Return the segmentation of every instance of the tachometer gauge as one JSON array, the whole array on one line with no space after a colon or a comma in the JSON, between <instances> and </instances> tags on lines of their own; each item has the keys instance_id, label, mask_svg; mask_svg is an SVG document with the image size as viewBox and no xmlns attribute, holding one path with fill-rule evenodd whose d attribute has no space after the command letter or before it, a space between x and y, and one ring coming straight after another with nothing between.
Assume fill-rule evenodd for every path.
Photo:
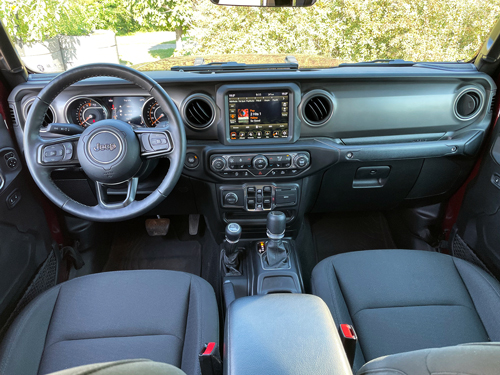
<instances>
[{"instance_id":1,"label":"tachometer gauge","mask_svg":"<svg viewBox=\"0 0 500 375\"><path fill-rule=\"evenodd\" d=\"M168 121L167 115L165 113L160 107L156 100L153 98L149 98L151 99L147 100L143 107L142 113L144 122L147 127L155 127L161 122Z\"/></svg>"},{"instance_id":2,"label":"tachometer gauge","mask_svg":"<svg viewBox=\"0 0 500 375\"><path fill-rule=\"evenodd\" d=\"M94 99L88 98L77 98L70 103L67 107L66 114L68 123L73 123L79 125L83 127L88 127L101 120L109 118L109 114L107 108Z\"/></svg>"}]
</instances>

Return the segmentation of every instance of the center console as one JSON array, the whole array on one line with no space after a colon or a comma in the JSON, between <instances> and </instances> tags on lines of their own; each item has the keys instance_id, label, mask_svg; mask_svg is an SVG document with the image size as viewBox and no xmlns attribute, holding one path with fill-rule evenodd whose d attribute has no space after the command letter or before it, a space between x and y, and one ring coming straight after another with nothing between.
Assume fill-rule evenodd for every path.
<instances>
[{"instance_id":1,"label":"center console","mask_svg":"<svg viewBox=\"0 0 500 375\"><path fill-rule=\"evenodd\" d=\"M316 296L301 294L274 294L241 298L232 303L227 313L225 330L224 359L224 375L269 375L273 374L290 375L317 374L352 375L352 371L330 311L324 302Z\"/></svg>"}]
</instances>

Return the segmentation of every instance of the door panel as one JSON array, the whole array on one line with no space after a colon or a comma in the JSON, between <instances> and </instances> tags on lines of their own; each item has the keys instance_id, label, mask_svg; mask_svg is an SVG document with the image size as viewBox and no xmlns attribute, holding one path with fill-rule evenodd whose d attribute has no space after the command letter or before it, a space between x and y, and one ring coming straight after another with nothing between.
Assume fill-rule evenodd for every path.
<instances>
[{"instance_id":1,"label":"door panel","mask_svg":"<svg viewBox=\"0 0 500 375\"><path fill-rule=\"evenodd\" d=\"M39 204L34 197L30 186L31 182L27 169L23 164L15 148L2 116L0 115L0 265L0 326L2 326L39 266L46 258L51 247L51 239L44 213Z\"/></svg>"},{"instance_id":2,"label":"door panel","mask_svg":"<svg viewBox=\"0 0 500 375\"><path fill-rule=\"evenodd\" d=\"M468 186L456 225L457 233L479 258L496 276L500 278L500 128L497 123L494 128L477 176Z\"/></svg>"}]
</instances>

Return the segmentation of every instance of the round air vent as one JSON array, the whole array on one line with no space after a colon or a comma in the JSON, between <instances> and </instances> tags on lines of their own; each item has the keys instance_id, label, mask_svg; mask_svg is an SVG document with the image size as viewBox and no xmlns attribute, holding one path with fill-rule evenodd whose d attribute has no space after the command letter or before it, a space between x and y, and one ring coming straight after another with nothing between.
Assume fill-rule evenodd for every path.
<instances>
[{"instance_id":1,"label":"round air vent","mask_svg":"<svg viewBox=\"0 0 500 375\"><path fill-rule=\"evenodd\" d=\"M332 116L334 107L332 95L324 90L314 90L304 95L301 106L303 119L311 126L319 126L325 124Z\"/></svg>"},{"instance_id":2,"label":"round air vent","mask_svg":"<svg viewBox=\"0 0 500 375\"><path fill-rule=\"evenodd\" d=\"M215 116L215 104L212 99L212 98L207 95L201 94L196 94L186 98L186 99L182 107L182 112L184 119L188 126L197 130L207 128L214 122Z\"/></svg>"},{"instance_id":3,"label":"round air vent","mask_svg":"<svg viewBox=\"0 0 500 375\"><path fill-rule=\"evenodd\" d=\"M474 88L469 88L462 91L457 97L455 101L454 111L456 116L461 120L468 120L472 119L477 116L480 112L482 108L484 103L483 96L482 92Z\"/></svg>"},{"instance_id":4,"label":"round air vent","mask_svg":"<svg viewBox=\"0 0 500 375\"><path fill-rule=\"evenodd\" d=\"M45 127L50 123L54 123L56 118L54 110L52 106L50 106L47 111L43 121L42 126ZM33 103L34 99L30 99L29 101L25 103L24 108L24 116L25 120L27 119L29 111L30 110Z\"/></svg>"}]
</instances>

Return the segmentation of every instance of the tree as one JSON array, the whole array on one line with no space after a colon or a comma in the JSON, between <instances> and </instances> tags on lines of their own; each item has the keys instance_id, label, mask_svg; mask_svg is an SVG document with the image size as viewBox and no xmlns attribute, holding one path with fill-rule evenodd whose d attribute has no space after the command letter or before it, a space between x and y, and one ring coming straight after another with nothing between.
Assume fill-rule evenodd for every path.
<instances>
[{"instance_id":1,"label":"tree","mask_svg":"<svg viewBox=\"0 0 500 375\"><path fill-rule=\"evenodd\" d=\"M190 25L193 9L193 4L192 0L126 0L124 3L127 8L130 9L130 13L134 15L134 19L142 26L152 26L156 29L172 30L176 30L176 46L178 50L182 50L182 37L183 33Z\"/></svg>"},{"instance_id":2,"label":"tree","mask_svg":"<svg viewBox=\"0 0 500 375\"><path fill-rule=\"evenodd\" d=\"M97 19L96 15L97 11L96 2L87 2L83 0L74 0L70 1L60 0L4 0L0 2L0 18L7 29L10 35L14 37L18 43L30 43L42 41L49 39L59 34L70 35L85 35L92 31L95 27Z\"/></svg>"},{"instance_id":3,"label":"tree","mask_svg":"<svg viewBox=\"0 0 500 375\"><path fill-rule=\"evenodd\" d=\"M313 6L305 8L253 8L217 6L206 0L198 0L192 18L192 49L184 52L197 55L263 53L311 54L331 57L346 61L363 61L379 59L403 59L415 61L453 61L471 58L478 49L493 26L500 13L500 3L495 0L318 0Z\"/></svg>"}]
</instances>

